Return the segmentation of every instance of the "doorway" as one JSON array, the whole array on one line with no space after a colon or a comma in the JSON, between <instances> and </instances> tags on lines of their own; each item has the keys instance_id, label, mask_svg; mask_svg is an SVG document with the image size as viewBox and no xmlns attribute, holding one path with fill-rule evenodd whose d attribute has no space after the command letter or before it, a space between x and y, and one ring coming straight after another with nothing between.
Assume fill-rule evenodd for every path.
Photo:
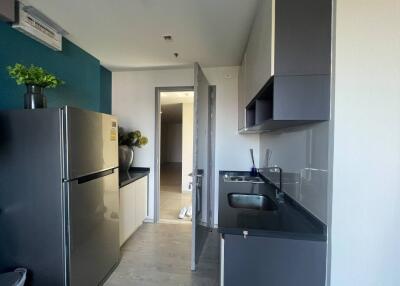
<instances>
[{"instance_id":1,"label":"doorway","mask_svg":"<svg viewBox=\"0 0 400 286\"><path fill-rule=\"evenodd\" d=\"M179 223L179 227L188 227L192 228L191 235L186 239L192 240L191 246L191 269L198 273L209 270L212 263L212 269L218 269L218 253L212 245L218 248L219 244L219 237L217 232L213 231L214 213L215 157L216 99L216 86L210 85L197 63L195 69L195 87L179 87L155 88L155 105L156 109L155 116L155 160L154 223L163 226L168 226L177 231L178 225L170 225ZM192 160L188 165L189 170L185 171L184 162L169 162L173 159L168 159L168 155L172 158L177 158L169 153L162 154L162 148L169 150L173 147L163 146L166 136L166 132L169 128L162 128L162 121L172 116L168 109L176 109L172 114L181 113L180 108L175 106L166 107L166 103L175 104L181 103L172 100L173 94L180 92L193 94L193 104L191 108L193 115L191 122L192 132L185 132L182 127L182 147L191 146ZM192 201L192 219L181 220L176 216L181 207L187 207L187 201L178 207L174 207L173 218L161 218L162 208L169 205L165 198L164 192L170 189L185 191L185 185L190 191L189 195ZM191 140L191 144L184 144L183 138L186 133ZM181 171L181 183L179 184L179 167ZM190 96L187 94L180 94L180 98ZM183 183L185 178L189 180L187 184ZM179 124L180 120L172 123ZM190 172L192 176L187 176Z\"/></svg>"},{"instance_id":2,"label":"doorway","mask_svg":"<svg viewBox=\"0 0 400 286\"><path fill-rule=\"evenodd\" d=\"M192 213L192 180L191 175L193 168L193 122L194 100L194 93L193 88L169 88L167 89L160 89L158 93L159 107L159 116L158 120L159 124L158 132L159 136L159 151L156 155L159 163L159 222L164 223L191 223Z\"/></svg>"}]
</instances>

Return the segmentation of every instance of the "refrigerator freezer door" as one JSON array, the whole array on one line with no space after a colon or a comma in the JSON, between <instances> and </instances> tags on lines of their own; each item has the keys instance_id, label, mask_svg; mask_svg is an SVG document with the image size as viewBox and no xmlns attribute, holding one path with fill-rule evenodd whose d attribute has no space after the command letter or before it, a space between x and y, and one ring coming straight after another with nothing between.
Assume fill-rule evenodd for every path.
<instances>
[{"instance_id":1,"label":"refrigerator freezer door","mask_svg":"<svg viewBox=\"0 0 400 286\"><path fill-rule=\"evenodd\" d=\"M64 178L70 180L83 176L97 172L118 167L118 130L117 119L113 116L69 107L65 107L65 123L66 167Z\"/></svg>"},{"instance_id":2,"label":"refrigerator freezer door","mask_svg":"<svg viewBox=\"0 0 400 286\"><path fill-rule=\"evenodd\" d=\"M106 176L89 176L80 180L76 180L66 183L68 198L68 220L69 242L69 263L70 285L98 285L118 262L119 258L119 199L118 176L118 168L112 171L112 173L107 175L107 171L103 173Z\"/></svg>"}]
</instances>

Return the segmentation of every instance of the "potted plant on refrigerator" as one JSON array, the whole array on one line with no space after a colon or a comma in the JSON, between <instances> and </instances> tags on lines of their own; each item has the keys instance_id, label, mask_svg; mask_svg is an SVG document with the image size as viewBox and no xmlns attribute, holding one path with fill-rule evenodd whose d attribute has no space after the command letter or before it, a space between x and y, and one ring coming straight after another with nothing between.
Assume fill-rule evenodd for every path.
<instances>
[{"instance_id":1,"label":"potted plant on refrigerator","mask_svg":"<svg viewBox=\"0 0 400 286\"><path fill-rule=\"evenodd\" d=\"M134 148L140 148L148 143L148 138L142 135L139 130L129 132L125 132L123 128L119 128L119 167L121 171L127 171L132 166L134 159Z\"/></svg>"},{"instance_id":2,"label":"potted plant on refrigerator","mask_svg":"<svg viewBox=\"0 0 400 286\"><path fill-rule=\"evenodd\" d=\"M31 65L28 67L21 64L17 63L13 66L8 66L7 69L10 77L14 79L18 85L25 84L27 89L25 96L25 103L24 105L25 109L47 108L47 101L44 95L44 88L54 88L64 83L62 80L58 79L55 75L51 74L41 67Z\"/></svg>"}]
</instances>

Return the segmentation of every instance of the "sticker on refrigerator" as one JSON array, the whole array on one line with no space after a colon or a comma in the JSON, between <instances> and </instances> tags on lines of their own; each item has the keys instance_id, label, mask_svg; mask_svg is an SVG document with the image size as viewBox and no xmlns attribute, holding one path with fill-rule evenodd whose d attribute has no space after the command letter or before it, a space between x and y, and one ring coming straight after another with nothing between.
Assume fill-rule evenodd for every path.
<instances>
[{"instance_id":1,"label":"sticker on refrigerator","mask_svg":"<svg viewBox=\"0 0 400 286\"><path fill-rule=\"evenodd\" d=\"M110 134L110 140L112 141L116 141L117 137L117 133L116 128L112 128Z\"/></svg>"}]
</instances>

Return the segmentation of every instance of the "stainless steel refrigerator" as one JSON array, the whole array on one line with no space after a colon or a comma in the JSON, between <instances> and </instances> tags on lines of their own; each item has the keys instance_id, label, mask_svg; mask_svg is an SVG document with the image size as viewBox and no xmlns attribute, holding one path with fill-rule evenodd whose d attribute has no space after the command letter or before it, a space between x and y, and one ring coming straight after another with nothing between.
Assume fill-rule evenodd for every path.
<instances>
[{"instance_id":1,"label":"stainless steel refrigerator","mask_svg":"<svg viewBox=\"0 0 400 286\"><path fill-rule=\"evenodd\" d=\"M112 116L69 107L54 109L0 111L0 272L10 271L20 266L29 269L27 285L57 285L88 286L101 284L119 261L119 199L118 176L118 128L116 118Z\"/></svg>"}]
</instances>

